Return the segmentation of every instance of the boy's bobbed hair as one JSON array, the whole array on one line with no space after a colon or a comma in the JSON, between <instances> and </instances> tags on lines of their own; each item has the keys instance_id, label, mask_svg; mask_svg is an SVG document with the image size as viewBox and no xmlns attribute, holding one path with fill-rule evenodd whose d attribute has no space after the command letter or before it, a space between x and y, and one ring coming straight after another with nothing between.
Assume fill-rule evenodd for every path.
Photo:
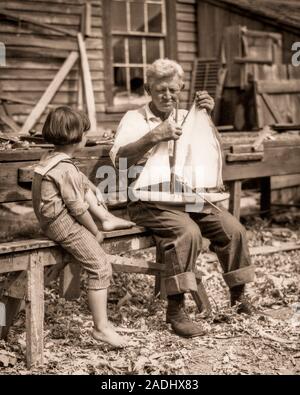
<instances>
[{"instance_id":1,"label":"boy's bobbed hair","mask_svg":"<svg viewBox=\"0 0 300 395\"><path fill-rule=\"evenodd\" d=\"M84 112L75 110L67 106L61 106L49 112L42 130L42 135L46 141L55 145L66 145L75 144L81 142L83 134L90 129L90 122L87 116Z\"/></svg>"}]
</instances>

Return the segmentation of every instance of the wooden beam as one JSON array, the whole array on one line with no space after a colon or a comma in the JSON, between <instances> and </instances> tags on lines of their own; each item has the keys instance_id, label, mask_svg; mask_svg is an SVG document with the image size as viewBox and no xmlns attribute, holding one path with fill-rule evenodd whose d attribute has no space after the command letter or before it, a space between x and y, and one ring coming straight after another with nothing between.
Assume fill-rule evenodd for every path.
<instances>
[{"instance_id":1,"label":"wooden beam","mask_svg":"<svg viewBox=\"0 0 300 395\"><path fill-rule=\"evenodd\" d=\"M13 94L4 92L6 93L0 91L0 99L13 102L16 103L32 105L36 105L36 102L31 100L27 100L19 98ZM53 108L56 106L50 105L48 105L49 108Z\"/></svg>"},{"instance_id":2,"label":"wooden beam","mask_svg":"<svg viewBox=\"0 0 300 395\"><path fill-rule=\"evenodd\" d=\"M167 57L171 59L176 60L178 59L178 51L177 28L177 11L176 7L177 5L177 1L175 0L167 0L166 3L167 34L166 39L166 51Z\"/></svg>"},{"instance_id":3,"label":"wooden beam","mask_svg":"<svg viewBox=\"0 0 300 395\"><path fill-rule=\"evenodd\" d=\"M76 37L77 33L74 31L61 28L59 28L50 24L48 24L38 21L37 19L26 16L21 16L13 12L5 10L1 8L0 9L0 15L3 15L10 19L16 20L17 21L21 21L38 26L51 30L62 33L69 36Z\"/></svg>"},{"instance_id":4,"label":"wooden beam","mask_svg":"<svg viewBox=\"0 0 300 395\"><path fill-rule=\"evenodd\" d=\"M265 93L261 93L262 98L264 102L274 119L276 123L280 123L284 122L284 121L281 116L279 111L276 106L272 101L269 95Z\"/></svg>"},{"instance_id":5,"label":"wooden beam","mask_svg":"<svg viewBox=\"0 0 300 395\"><path fill-rule=\"evenodd\" d=\"M78 32L77 39L78 37L78 42L80 54L81 63L85 93L85 97L87 106L88 113L91 125L91 131L96 133L97 127L96 110L94 93L93 89L91 75L87 55L85 43L82 34Z\"/></svg>"},{"instance_id":6,"label":"wooden beam","mask_svg":"<svg viewBox=\"0 0 300 395\"><path fill-rule=\"evenodd\" d=\"M21 129L21 133L27 134L36 123L58 90L67 75L74 65L78 58L78 52L71 52L70 54L58 72L55 77L46 90L39 101L34 108Z\"/></svg>"},{"instance_id":7,"label":"wooden beam","mask_svg":"<svg viewBox=\"0 0 300 395\"><path fill-rule=\"evenodd\" d=\"M92 5L90 1L88 0L85 5L85 14L84 12L85 20L85 24L84 22L85 30L85 36L89 37L90 35L91 37L92 29Z\"/></svg>"},{"instance_id":8,"label":"wooden beam","mask_svg":"<svg viewBox=\"0 0 300 395\"><path fill-rule=\"evenodd\" d=\"M257 93L262 94L262 93L273 94L283 94L296 93L300 93L300 80L294 79L290 79L292 80L282 80L278 81L270 80L258 80L256 81L257 89Z\"/></svg>"},{"instance_id":9,"label":"wooden beam","mask_svg":"<svg viewBox=\"0 0 300 395\"><path fill-rule=\"evenodd\" d=\"M112 18L111 11L111 0L102 0L103 14L103 32L104 54L104 58L107 60L104 62L105 84L105 95L107 106L113 106L113 60L112 37L112 32L111 34L112 29L111 16Z\"/></svg>"},{"instance_id":10,"label":"wooden beam","mask_svg":"<svg viewBox=\"0 0 300 395\"><path fill-rule=\"evenodd\" d=\"M12 118L7 115L4 109L3 104L2 106L0 101L0 118L2 121L4 123L11 128L13 132L19 133L20 132L20 128Z\"/></svg>"}]
</instances>

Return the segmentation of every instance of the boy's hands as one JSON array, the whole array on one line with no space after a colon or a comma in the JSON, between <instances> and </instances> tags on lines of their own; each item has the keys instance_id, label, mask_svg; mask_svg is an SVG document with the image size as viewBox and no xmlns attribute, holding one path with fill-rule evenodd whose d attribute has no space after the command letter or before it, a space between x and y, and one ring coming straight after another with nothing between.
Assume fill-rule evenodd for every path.
<instances>
[{"instance_id":1,"label":"boy's hands","mask_svg":"<svg viewBox=\"0 0 300 395\"><path fill-rule=\"evenodd\" d=\"M99 230L95 236L96 239L99 244L101 244L103 242L104 238L103 233L100 231Z\"/></svg>"}]
</instances>

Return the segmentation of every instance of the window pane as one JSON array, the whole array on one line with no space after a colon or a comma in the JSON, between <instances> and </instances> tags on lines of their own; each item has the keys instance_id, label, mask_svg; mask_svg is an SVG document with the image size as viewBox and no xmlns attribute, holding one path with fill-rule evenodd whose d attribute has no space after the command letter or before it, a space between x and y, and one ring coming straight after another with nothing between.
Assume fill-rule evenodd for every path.
<instances>
[{"instance_id":1,"label":"window pane","mask_svg":"<svg viewBox=\"0 0 300 395\"><path fill-rule=\"evenodd\" d=\"M130 81L131 93L139 96L143 96L144 94L144 89L143 72L143 68L131 68L130 71Z\"/></svg>"},{"instance_id":2,"label":"window pane","mask_svg":"<svg viewBox=\"0 0 300 395\"><path fill-rule=\"evenodd\" d=\"M142 39L140 38L130 38L129 41L129 62L132 63L143 63L142 50Z\"/></svg>"},{"instance_id":3,"label":"window pane","mask_svg":"<svg viewBox=\"0 0 300 395\"><path fill-rule=\"evenodd\" d=\"M112 30L125 31L127 31L127 19L126 6L126 2L124 1L120 2L118 1L112 1Z\"/></svg>"},{"instance_id":4,"label":"window pane","mask_svg":"<svg viewBox=\"0 0 300 395\"><path fill-rule=\"evenodd\" d=\"M159 40L160 39L148 39L147 38L146 43L147 62L149 64L150 64L160 57Z\"/></svg>"},{"instance_id":5,"label":"window pane","mask_svg":"<svg viewBox=\"0 0 300 395\"><path fill-rule=\"evenodd\" d=\"M123 91L127 92L126 81L126 68L120 67L114 67L114 77L115 93L118 93Z\"/></svg>"},{"instance_id":6,"label":"window pane","mask_svg":"<svg viewBox=\"0 0 300 395\"><path fill-rule=\"evenodd\" d=\"M125 63L125 53L124 38L119 37L115 37L112 42L113 48L113 62L116 63Z\"/></svg>"},{"instance_id":7,"label":"window pane","mask_svg":"<svg viewBox=\"0 0 300 395\"><path fill-rule=\"evenodd\" d=\"M141 32L145 31L144 20L144 2L139 2L135 1L130 3L131 26L131 31L137 31Z\"/></svg>"},{"instance_id":8,"label":"window pane","mask_svg":"<svg viewBox=\"0 0 300 395\"><path fill-rule=\"evenodd\" d=\"M148 7L148 28L149 32L161 33L162 31L162 9L161 5L157 4L149 4Z\"/></svg>"}]
</instances>

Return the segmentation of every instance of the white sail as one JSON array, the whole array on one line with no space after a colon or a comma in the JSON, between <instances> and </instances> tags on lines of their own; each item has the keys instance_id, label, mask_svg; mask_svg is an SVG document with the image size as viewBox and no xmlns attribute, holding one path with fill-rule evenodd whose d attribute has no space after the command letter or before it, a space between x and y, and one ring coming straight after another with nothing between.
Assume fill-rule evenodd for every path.
<instances>
[{"instance_id":1,"label":"white sail","mask_svg":"<svg viewBox=\"0 0 300 395\"><path fill-rule=\"evenodd\" d=\"M197 109L194 103L183 125L183 134L177 142L175 173L177 178L190 187L198 189L219 187L222 183L222 156L218 140L217 140L214 127L206 111ZM143 170L135 184L134 189L140 189L148 186L171 181L170 180L169 147L168 142L162 142L156 146L146 163Z\"/></svg>"}]
</instances>

